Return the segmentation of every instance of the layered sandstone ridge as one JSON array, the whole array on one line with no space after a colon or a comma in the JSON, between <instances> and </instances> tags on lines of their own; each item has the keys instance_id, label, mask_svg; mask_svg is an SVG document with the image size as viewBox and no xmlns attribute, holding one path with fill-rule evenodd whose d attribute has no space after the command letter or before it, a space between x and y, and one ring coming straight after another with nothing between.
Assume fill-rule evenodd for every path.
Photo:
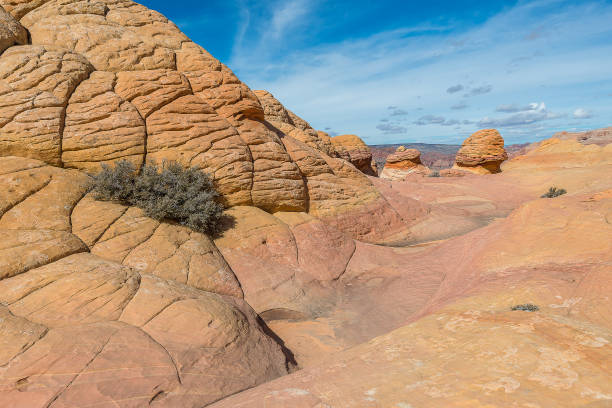
<instances>
[{"instance_id":1,"label":"layered sandstone ridge","mask_svg":"<svg viewBox=\"0 0 612 408\"><path fill-rule=\"evenodd\" d=\"M419 174L424 175L429 174L430 170L422 164L420 151L416 149L406 149L403 145L397 148L396 152L387 157L384 169L381 174L381 178L396 180L401 180L410 174Z\"/></svg>"},{"instance_id":2,"label":"layered sandstone ridge","mask_svg":"<svg viewBox=\"0 0 612 408\"><path fill-rule=\"evenodd\" d=\"M228 206L254 206L269 212L285 211L308 212L320 217L340 217L339 225L359 224L349 232L365 239L378 240L401 229L398 216L389 232L358 217L366 205L382 213L393 213L366 178L345 169L329 139L322 137L305 121L289 111L268 92L254 93L225 66L187 38L176 26L160 14L128 0L81 1L77 0L22 1L9 0L0 2L7 12L0 13L0 47L7 48L0 57L0 156L18 156L41 160L51 165L93 172L103 163L128 160L139 166L148 161L176 161L184 165L199 168L210 174ZM343 217L353 217L353 223L342 222Z\"/></svg>"},{"instance_id":3,"label":"layered sandstone ridge","mask_svg":"<svg viewBox=\"0 0 612 408\"><path fill-rule=\"evenodd\" d=\"M493 129L485 129L476 132L464 141L456 156L454 168L468 171L479 174L488 174L501 172L500 166L508 157L504 147L504 140L497 130Z\"/></svg>"},{"instance_id":4,"label":"layered sandstone ridge","mask_svg":"<svg viewBox=\"0 0 612 408\"><path fill-rule=\"evenodd\" d=\"M14 157L0 157L0 353L0 406L17 407L81 406L95 404L102 407L121 406L144 406L155 401L158 406L200 407L235 392L287 373L288 362L280 346L265 333L254 311L243 299L243 291L234 273L210 238L182 227L149 219L139 210L110 203L92 201L86 194L87 176L78 171L53 167L37 160Z\"/></svg>"},{"instance_id":5,"label":"layered sandstone ridge","mask_svg":"<svg viewBox=\"0 0 612 408\"><path fill-rule=\"evenodd\" d=\"M372 154L369 148L362 139L355 135L341 135L330 138L332 143L339 156L352 164L366 175L377 176L377 170L372 158Z\"/></svg>"}]
</instances>

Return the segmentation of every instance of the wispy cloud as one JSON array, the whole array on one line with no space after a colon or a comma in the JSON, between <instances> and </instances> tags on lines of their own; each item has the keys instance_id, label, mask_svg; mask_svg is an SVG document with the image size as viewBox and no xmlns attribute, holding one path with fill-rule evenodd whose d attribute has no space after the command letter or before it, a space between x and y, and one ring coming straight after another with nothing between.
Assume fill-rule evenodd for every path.
<instances>
[{"instance_id":1,"label":"wispy cloud","mask_svg":"<svg viewBox=\"0 0 612 408\"><path fill-rule=\"evenodd\" d=\"M466 102L462 101L459 102L455 104L450 107L453 110L462 110L468 108L468 104Z\"/></svg>"},{"instance_id":2,"label":"wispy cloud","mask_svg":"<svg viewBox=\"0 0 612 408\"><path fill-rule=\"evenodd\" d=\"M481 95L491 92L493 88L491 85L485 85L470 89L464 96L465 97L470 97L474 96Z\"/></svg>"},{"instance_id":3,"label":"wispy cloud","mask_svg":"<svg viewBox=\"0 0 612 408\"><path fill-rule=\"evenodd\" d=\"M447 88L446 92L450 94L451 94L462 91L464 89L463 85L459 84Z\"/></svg>"},{"instance_id":4,"label":"wispy cloud","mask_svg":"<svg viewBox=\"0 0 612 408\"><path fill-rule=\"evenodd\" d=\"M308 0L290 0L285 2L277 2L272 15L270 30L266 32L269 34L263 38L267 37L275 39L280 39L288 29L302 18L308 14L309 10L309 5L313 3Z\"/></svg>"},{"instance_id":5,"label":"wispy cloud","mask_svg":"<svg viewBox=\"0 0 612 408\"><path fill-rule=\"evenodd\" d=\"M376 129L387 135L407 134L407 128L404 127L399 125L386 123L376 125Z\"/></svg>"},{"instance_id":6,"label":"wispy cloud","mask_svg":"<svg viewBox=\"0 0 612 408\"><path fill-rule=\"evenodd\" d=\"M514 127L534 124L535 123L563 117L566 115L556 113L549 111L544 103L530 105L527 109L506 117L498 118L493 118L485 117L479 121L479 127Z\"/></svg>"},{"instance_id":7,"label":"wispy cloud","mask_svg":"<svg viewBox=\"0 0 612 408\"><path fill-rule=\"evenodd\" d=\"M408 114L408 112L402 109L394 109L390 114L390 116L407 116Z\"/></svg>"},{"instance_id":8,"label":"wispy cloud","mask_svg":"<svg viewBox=\"0 0 612 408\"><path fill-rule=\"evenodd\" d=\"M534 110L538 108L538 103L531 103L531 104L523 106L519 106L518 104L503 104L498 106L495 110L496 112L500 112L511 113L525 111Z\"/></svg>"},{"instance_id":9,"label":"wispy cloud","mask_svg":"<svg viewBox=\"0 0 612 408\"><path fill-rule=\"evenodd\" d=\"M573 117L576 119L587 119L592 118L593 115L587 110L582 108L577 108L573 113Z\"/></svg>"},{"instance_id":10,"label":"wispy cloud","mask_svg":"<svg viewBox=\"0 0 612 408\"><path fill-rule=\"evenodd\" d=\"M457 125L461 123L461 121L454 119L446 119L442 116L428 115L424 115L412 123L419 126L433 125L450 126Z\"/></svg>"},{"instance_id":11,"label":"wispy cloud","mask_svg":"<svg viewBox=\"0 0 612 408\"><path fill-rule=\"evenodd\" d=\"M298 33L326 22L317 19L321 9L316 1L307 3L295 0L283 3L273 1L266 7L268 18L264 20L260 13L251 12L249 27L228 65L253 89L269 89L288 107L317 127L330 126L344 133L355 133L372 142L395 141L390 135L418 135L420 141L458 142L480 127L497 127L510 142L545 137L568 126L578 108L589 114L579 119L582 126L596 127L610 125L611 116L597 113L612 110L612 100L608 97L591 98L587 95L601 95L602 88L609 92L612 86L609 68L612 63L612 4L605 2L566 2L559 0L522 1L478 25L456 27L430 23L384 31L371 35L335 42L295 47L290 39ZM506 104L518 100L541 100L549 102L550 108L545 105ZM405 122L379 122L380 117L398 119L405 118ZM469 103L457 101L457 93L469 96ZM409 115L417 109L423 109L430 115ZM279 4L294 5L291 9L274 10ZM586 95L578 100L576 95ZM396 109L401 115L393 115Z\"/></svg>"}]
</instances>

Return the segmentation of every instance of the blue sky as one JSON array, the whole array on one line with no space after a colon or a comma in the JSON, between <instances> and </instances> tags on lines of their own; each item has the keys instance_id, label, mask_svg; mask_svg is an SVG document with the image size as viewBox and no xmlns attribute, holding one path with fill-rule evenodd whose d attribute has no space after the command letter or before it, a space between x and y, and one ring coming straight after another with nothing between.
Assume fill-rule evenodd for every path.
<instances>
[{"instance_id":1,"label":"blue sky","mask_svg":"<svg viewBox=\"0 0 612 408\"><path fill-rule=\"evenodd\" d=\"M560 1L556 0L512 1L495 0L481 1L295 0L178 0L171 2L156 0L140 0L142 4L159 11L175 22L185 33L227 65L252 89L265 89L273 93L283 104L317 128L334 134L355 133L371 144L406 142L457 143L479 128L495 127L500 130L507 143L519 143L543 139L560 130L576 130L612 126L612 1Z\"/></svg>"}]
</instances>

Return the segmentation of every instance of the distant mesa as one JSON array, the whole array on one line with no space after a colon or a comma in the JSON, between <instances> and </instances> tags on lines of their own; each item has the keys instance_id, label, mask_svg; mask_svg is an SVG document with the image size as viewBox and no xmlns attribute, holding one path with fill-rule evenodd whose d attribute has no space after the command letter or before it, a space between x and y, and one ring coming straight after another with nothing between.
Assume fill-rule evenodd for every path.
<instances>
[{"instance_id":1,"label":"distant mesa","mask_svg":"<svg viewBox=\"0 0 612 408\"><path fill-rule=\"evenodd\" d=\"M350 162L358 169L366 175L375 176L377 175L375 164L372 163L372 152L362 139L355 135L350 134L332 137L331 141L339 157Z\"/></svg>"},{"instance_id":2,"label":"distant mesa","mask_svg":"<svg viewBox=\"0 0 612 408\"><path fill-rule=\"evenodd\" d=\"M478 174L492 174L501 172L500 165L509 158L504 147L504 140L500 134L496 129L484 129L476 132L464 141L456 156L454 169L464 170Z\"/></svg>"},{"instance_id":3,"label":"distant mesa","mask_svg":"<svg viewBox=\"0 0 612 408\"><path fill-rule=\"evenodd\" d=\"M399 146L396 151L396 152L387 157L384 169L381 174L381 178L393 180L403 180L408 174L419 174L424 175L429 173L430 169L422 164L420 151L416 149L406 149L405 146Z\"/></svg>"}]
</instances>

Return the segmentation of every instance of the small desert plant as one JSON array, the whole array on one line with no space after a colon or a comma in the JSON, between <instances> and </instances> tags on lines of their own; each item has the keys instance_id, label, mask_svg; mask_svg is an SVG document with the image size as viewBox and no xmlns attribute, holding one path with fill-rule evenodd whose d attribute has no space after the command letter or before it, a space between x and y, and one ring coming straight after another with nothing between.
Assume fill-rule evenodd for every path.
<instances>
[{"instance_id":1,"label":"small desert plant","mask_svg":"<svg viewBox=\"0 0 612 408\"><path fill-rule=\"evenodd\" d=\"M437 171L433 171L428 174L428 177L440 177L440 172L436 170Z\"/></svg>"},{"instance_id":2,"label":"small desert plant","mask_svg":"<svg viewBox=\"0 0 612 408\"><path fill-rule=\"evenodd\" d=\"M568 192L564 189L560 189L556 187L550 187L548 191L540 197L545 198L553 198L567 193Z\"/></svg>"},{"instance_id":3,"label":"small desert plant","mask_svg":"<svg viewBox=\"0 0 612 408\"><path fill-rule=\"evenodd\" d=\"M534 312L539 310L539 306L529 303L525 304L521 304L513 306L512 306L511 310L514 311L525 311Z\"/></svg>"},{"instance_id":4,"label":"small desert plant","mask_svg":"<svg viewBox=\"0 0 612 408\"><path fill-rule=\"evenodd\" d=\"M165 163L159 168L154 164L145 164L139 174L132 163L124 160L118 162L112 167L104 164L101 171L92 178L91 189L96 200L115 201L141 208L146 215L157 220L171 219L196 231L208 233L213 233L217 231L223 212L223 207L217 200L219 195L209 177L203 171L193 168L185 168L177 163Z\"/></svg>"}]
</instances>

